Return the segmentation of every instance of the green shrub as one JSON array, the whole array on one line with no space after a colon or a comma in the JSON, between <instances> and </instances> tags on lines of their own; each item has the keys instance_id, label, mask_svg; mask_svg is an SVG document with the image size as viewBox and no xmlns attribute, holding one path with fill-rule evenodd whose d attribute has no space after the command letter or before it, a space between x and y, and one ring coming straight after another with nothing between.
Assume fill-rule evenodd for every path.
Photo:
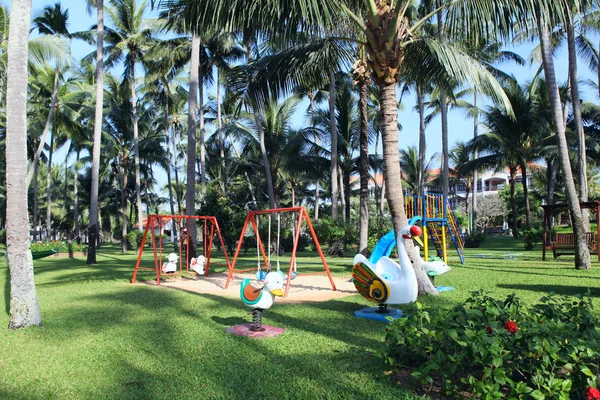
<instances>
[{"instance_id":1,"label":"green shrub","mask_svg":"<svg viewBox=\"0 0 600 400\"><path fill-rule=\"evenodd\" d=\"M524 247L526 251L532 250L536 244L542 242L543 238L543 230L540 228L534 228L530 229L524 229L520 231L520 235L521 235L524 241Z\"/></svg>"},{"instance_id":2,"label":"green shrub","mask_svg":"<svg viewBox=\"0 0 600 400\"><path fill-rule=\"evenodd\" d=\"M6 231L7 230L3 229L1 230L0 231L0 244L5 245L6 245Z\"/></svg>"},{"instance_id":3,"label":"green shrub","mask_svg":"<svg viewBox=\"0 0 600 400\"><path fill-rule=\"evenodd\" d=\"M371 252L379 240L389 232L393 229L393 225L391 221L386 218L382 217L375 218L369 219L368 243L368 247Z\"/></svg>"},{"instance_id":4,"label":"green shrub","mask_svg":"<svg viewBox=\"0 0 600 400\"><path fill-rule=\"evenodd\" d=\"M486 239L486 235L483 233L478 232L480 233L474 233L465 237L464 242L464 247L467 248L479 248L481 245Z\"/></svg>"},{"instance_id":5,"label":"green shrub","mask_svg":"<svg viewBox=\"0 0 600 400\"><path fill-rule=\"evenodd\" d=\"M388 365L410 373L416 384L436 387L445 397L470 397L492 399L496 398L533 399L585 399L585 392L596 386L599 372L600 348L599 320L591 314L592 302L590 295L577 297L557 296L542 297L539 303L526 310L514 294L503 300L492 298L480 291L472 293L471 298L449 310L432 311L418 303L407 312L407 318L395 320L387 329L383 356Z\"/></svg>"},{"instance_id":6,"label":"green shrub","mask_svg":"<svg viewBox=\"0 0 600 400\"><path fill-rule=\"evenodd\" d=\"M137 230L132 230L126 235L128 245L130 248L135 249L140 248L144 233Z\"/></svg>"}]
</instances>

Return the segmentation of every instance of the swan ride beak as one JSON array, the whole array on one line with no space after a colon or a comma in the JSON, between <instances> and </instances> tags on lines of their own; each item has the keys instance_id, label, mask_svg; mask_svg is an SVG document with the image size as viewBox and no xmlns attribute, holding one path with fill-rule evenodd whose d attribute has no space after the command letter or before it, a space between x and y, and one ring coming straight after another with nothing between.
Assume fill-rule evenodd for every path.
<instances>
[{"instance_id":1,"label":"swan ride beak","mask_svg":"<svg viewBox=\"0 0 600 400\"><path fill-rule=\"evenodd\" d=\"M412 237L423 249L424 245L423 242L421 240L418 236L414 236Z\"/></svg>"},{"instance_id":2,"label":"swan ride beak","mask_svg":"<svg viewBox=\"0 0 600 400\"><path fill-rule=\"evenodd\" d=\"M270 290L270 291L273 295L283 297L284 295L283 289L279 288L277 289Z\"/></svg>"}]
</instances>

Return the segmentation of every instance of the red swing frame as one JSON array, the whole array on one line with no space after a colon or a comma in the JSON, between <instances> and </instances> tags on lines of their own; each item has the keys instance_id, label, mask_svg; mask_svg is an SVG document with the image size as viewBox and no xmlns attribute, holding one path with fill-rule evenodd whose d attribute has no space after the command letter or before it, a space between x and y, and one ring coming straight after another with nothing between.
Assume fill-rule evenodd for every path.
<instances>
[{"instance_id":1,"label":"red swing frame","mask_svg":"<svg viewBox=\"0 0 600 400\"><path fill-rule=\"evenodd\" d=\"M154 231L154 224L158 222L159 231L162 231L163 220L178 220L177 225L181 228L181 220L186 221L189 225L190 220L203 221L203 255L205 258L204 275L208 278L212 248L215 231L220 241L221 247L223 251L228 268L230 269L230 263L227 252L216 217L210 216L162 215L155 214L148 216L146 225L131 283L135 283L137 276L139 270L155 270L157 283L160 286L160 276L175 276L183 274L183 263L185 259L185 271L188 273L196 273L189 270L189 246L186 246L186 251L185 258L182 257L182 245L179 246L179 272L166 274L162 273L162 238L159 234L159 248L157 252L156 239L156 235ZM143 252L151 225L153 227L150 231L154 257L154 268L140 267ZM206 239L208 230L210 230L210 236L208 236L208 244Z\"/></svg>"},{"instance_id":2,"label":"red swing frame","mask_svg":"<svg viewBox=\"0 0 600 400\"><path fill-rule=\"evenodd\" d=\"M229 274L224 288L227 289L231 280L235 279L234 273L246 272L255 270L255 268L242 270L235 270L235 265L237 261L244 238L246 230L249 224L252 226L267 270L269 270L271 266L268 261L257 227L255 217L262 215L269 215L277 213L298 212L298 220L294 234L295 238L291 256L290 264L287 276L285 291L285 297L288 293L296 259L297 248L301 232L303 220L306 221L316 248L322 261L324 268L323 272L299 274L295 276L301 276L321 274L326 273L330 281L333 291L336 291L336 286L314 230L307 211L302 205L298 207L278 208L274 209L254 211L249 211L245 220L243 227L237 246L234 258L232 262L229 266Z\"/></svg>"}]
</instances>

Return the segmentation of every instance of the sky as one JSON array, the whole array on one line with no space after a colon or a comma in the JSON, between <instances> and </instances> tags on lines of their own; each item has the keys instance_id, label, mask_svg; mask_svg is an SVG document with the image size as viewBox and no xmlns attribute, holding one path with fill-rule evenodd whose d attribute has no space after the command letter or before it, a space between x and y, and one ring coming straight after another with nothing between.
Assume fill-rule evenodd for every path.
<instances>
[{"instance_id":1,"label":"sky","mask_svg":"<svg viewBox=\"0 0 600 400\"><path fill-rule=\"evenodd\" d=\"M403 97L404 109L399 112L399 121L403 128L399 134L399 145L401 149L410 146L418 146L419 118L415 108L414 94ZM89 29L96 21L96 13L88 14L84 0L62 0L61 5L69 10L69 31L75 32ZM473 138L473 121L461 110L451 110L449 114L449 143L451 149L456 141L467 141ZM506 63L497 66L502 70L515 76L519 82L523 83L531 80L537 71L540 64L521 66L510 63ZM428 157L437 152L441 152L441 122L438 116L427 126L427 149ZM560 82L566 82L568 77L568 65L565 45L555 56L555 66L557 76ZM72 44L72 54L75 59L80 59L96 49L90 46L82 41L74 40ZM299 104L294 120L294 128L301 128L308 124L305 115L308 102ZM523 44L517 47L504 47L505 50L514 51L526 60L530 59L529 55L535 44ZM591 72L580 61L579 66L579 77L581 81L589 79L597 81L596 74ZM44 6L54 4L54 1L40 0L33 0L32 18L41 12ZM582 99L597 102L597 95L585 85L580 85ZM207 97L216 90L213 86L204 92ZM149 11L148 16L153 17L157 13ZM597 38L592 36L592 42L597 44ZM109 20L104 23L110 25ZM120 70L113 73L120 74ZM381 148L377 151L381 155ZM370 152L374 151L373 145ZM321 107L327 107L326 103ZM483 132L482 127L479 132Z\"/></svg>"}]
</instances>

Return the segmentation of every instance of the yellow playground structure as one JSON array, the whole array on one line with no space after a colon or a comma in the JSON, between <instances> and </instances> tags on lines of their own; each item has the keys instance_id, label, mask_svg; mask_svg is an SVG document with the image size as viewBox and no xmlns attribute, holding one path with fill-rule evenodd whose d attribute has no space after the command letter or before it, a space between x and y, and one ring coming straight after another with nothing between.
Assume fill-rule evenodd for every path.
<instances>
[{"instance_id":1,"label":"yellow playground structure","mask_svg":"<svg viewBox=\"0 0 600 400\"><path fill-rule=\"evenodd\" d=\"M447 199L442 194L427 194L423 196L405 196L405 211L408 219L418 215L422 217L423 231L424 252L425 260L429 260L429 242L432 242L439 256L447 263L447 244L449 240L452 240L462 264L464 264L464 240L459 226L453 211Z\"/></svg>"}]
</instances>

